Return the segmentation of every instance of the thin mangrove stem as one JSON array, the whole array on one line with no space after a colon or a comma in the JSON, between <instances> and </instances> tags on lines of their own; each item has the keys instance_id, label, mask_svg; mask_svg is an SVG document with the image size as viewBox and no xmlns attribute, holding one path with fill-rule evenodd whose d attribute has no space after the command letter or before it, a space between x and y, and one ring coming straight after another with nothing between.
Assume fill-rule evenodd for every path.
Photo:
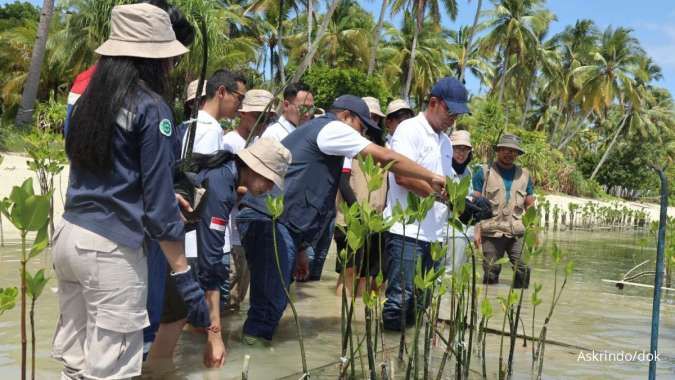
<instances>
[{"instance_id":1,"label":"thin mangrove stem","mask_svg":"<svg viewBox=\"0 0 675 380\"><path fill-rule=\"evenodd\" d=\"M303 372L305 375L309 373L308 370L301 326L299 322L298 314L293 301L290 295L290 293L286 285L280 265L276 233L276 217L272 221L272 231L276 265L281 283L292 311L298 335L298 340L300 348Z\"/></svg>"}]
</instances>

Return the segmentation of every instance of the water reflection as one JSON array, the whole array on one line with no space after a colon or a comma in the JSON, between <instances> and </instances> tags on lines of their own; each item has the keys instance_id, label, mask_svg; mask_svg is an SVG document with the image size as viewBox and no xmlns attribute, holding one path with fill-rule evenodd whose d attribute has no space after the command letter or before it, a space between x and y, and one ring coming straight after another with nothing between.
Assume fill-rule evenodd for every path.
<instances>
[{"instance_id":1,"label":"water reflection","mask_svg":"<svg viewBox=\"0 0 675 380\"><path fill-rule=\"evenodd\" d=\"M655 256L652 248L639 247L639 236L627 233L611 232L592 233L575 231L547 235L547 247L556 242L575 262L576 268L550 325L548 339L608 352L639 352L649 349L651 289L628 287L621 291L601 279L618 279L632 267ZM224 369L204 370L202 363L203 335L192 332L182 333L174 361L145 363L143 379L240 379L244 355L250 355L249 379L298 379L301 368L294 324L289 310L282 321L272 346L245 347L240 341L245 310L228 315L223 321L222 330L229 348L229 355ZM294 285L310 367L314 368L312 379L336 379L338 357L340 337L340 299L334 296L335 274L331 272L332 262L327 262L324 280L319 283ZM579 362L579 350L547 345L543 377L553 379L586 378L644 379L647 373L648 362ZM58 379L60 366L49 358L49 349L57 312L57 302L55 292L47 290L39 301L37 309L38 379ZM18 378L19 348L19 312L17 308L0 317L0 379ZM659 343L661 358L657 372L661 378L675 378L675 293L664 292ZM547 252L533 263L532 281L542 283L544 303L537 309L537 317L548 307L553 284L552 260ZM14 285L18 278L19 247L14 244L0 249L0 287ZM514 378L529 378L531 342L524 348L522 340L518 340ZM490 378L496 377L499 339L496 335L488 335L488 370ZM31 270L51 267L46 254L31 262ZM530 334L531 307L526 301L522 311L527 333ZM491 295L507 292L509 286L507 282L488 290ZM386 334L385 349L397 345L397 334ZM363 331L363 312L359 306L356 331ZM501 319L497 312L489 327L500 328ZM377 356L378 362L395 357L393 353ZM510 271L505 269L501 276L503 280L511 278ZM472 365L477 366L480 362L475 358ZM536 323L537 334L542 321ZM47 288L56 287L52 280ZM403 375L400 369L395 374Z\"/></svg>"}]
</instances>

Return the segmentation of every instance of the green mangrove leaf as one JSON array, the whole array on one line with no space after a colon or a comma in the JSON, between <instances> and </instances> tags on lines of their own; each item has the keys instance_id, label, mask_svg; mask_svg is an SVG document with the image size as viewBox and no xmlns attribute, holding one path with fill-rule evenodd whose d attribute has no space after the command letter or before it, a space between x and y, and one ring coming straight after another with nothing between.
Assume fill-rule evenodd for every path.
<instances>
[{"instance_id":1,"label":"green mangrove leaf","mask_svg":"<svg viewBox=\"0 0 675 380\"><path fill-rule=\"evenodd\" d=\"M565 268L565 276L567 277L571 276L572 273L574 269L574 261L572 260L568 260L568 261Z\"/></svg>"},{"instance_id":2,"label":"green mangrove leaf","mask_svg":"<svg viewBox=\"0 0 675 380\"><path fill-rule=\"evenodd\" d=\"M382 270L380 270L377 275L375 279L377 288L380 288L384 282L384 279Z\"/></svg>"},{"instance_id":3,"label":"green mangrove leaf","mask_svg":"<svg viewBox=\"0 0 675 380\"><path fill-rule=\"evenodd\" d=\"M29 259L32 258L40 253L45 249L46 249L49 243L48 228L48 224L45 224L38 232L37 234L29 255Z\"/></svg>"},{"instance_id":4,"label":"green mangrove leaf","mask_svg":"<svg viewBox=\"0 0 675 380\"><path fill-rule=\"evenodd\" d=\"M50 278L44 276L44 269L40 269L34 276L30 274L30 272L26 271L26 279L28 295L34 300L39 298Z\"/></svg>"},{"instance_id":5,"label":"green mangrove leaf","mask_svg":"<svg viewBox=\"0 0 675 380\"><path fill-rule=\"evenodd\" d=\"M447 246L439 242L433 242L431 246L431 256L433 261L438 261L442 259L445 255L447 251Z\"/></svg>"},{"instance_id":6,"label":"green mangrove leaf","mask_svg":"<svg viewBox=\"0 0 675 380\"><path fill-rule=\"evenodd\" d=\"M482 316L487 319L491 318L493 314L493 310L492 305L487 297L484 297L481 303L481 308L480 308Z\"/></svg>"},{"instance_id":7,"label":"green mangrove leaf","mask_svg":"<svg viewBox=\"0 0 675 380\"><path fill-rule=\"evenodd\" d=\"M282 214L284 209L284 199L282 194L274 198L272 195L268 195L266 199L266 204L268 212L274 220L278 219Z\"/></svg>"},{"instance_id":8,"label":"green mangrove leaf","mask_svg":"<svg viewBox=\"0 0 675 380\"><path fill-rule=\"evenodd\" d=\"M26 198L23 213L21 216L23 226L26 231L38 231L46 225L48 224L49 218L50 199L48 195L42 196L34 195Z\"/></svg>"},{"instance_id":9,"label":"green mangrove leaf","mask_svg":"<svg viewBox=\"0 0 675 380\"><path fill-rule=\"evenodd\" d=\"M15 306L17 298L18 292L18 287L13 287L11 288L0 288L0 315L7 311L11 310Z\"/></svg>"},{"instance_id":10,"label":"green mangrove leaf","mask_svg":"<svg viewBox=\"0 0 675 380\"><path fill-rule=\"evenodd\" d=\"M506 256L505 256L495 261L494 265L500 265L509 263L509 258Z\"/></svg>"}]
</instances>

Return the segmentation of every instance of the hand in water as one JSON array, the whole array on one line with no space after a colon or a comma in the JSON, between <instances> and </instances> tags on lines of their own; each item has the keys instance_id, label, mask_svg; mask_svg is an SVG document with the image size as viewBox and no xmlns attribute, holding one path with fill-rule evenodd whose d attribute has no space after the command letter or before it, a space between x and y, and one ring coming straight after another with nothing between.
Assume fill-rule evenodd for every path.
<instances>
[{"instance_id":1,"label":"hand in water","mask_svg":"<svg viewBox=\"0 0 675 380\"><path fill-rule=\"evenodd\" d=\"M219 328L218 332L208 331L208 340L205 346L203 357L203 363L208 368L220 368L224 365L228 352L227 348L225 347Z\"/></svg>"},{"instance_id":2,"label":"hand in water","mask_svg":"<svg viewBox=\"0 0 675 380\"><path fill-rule=\"evenodd\" d=\"M306 253L306 249L304 249L298 253L298 255L294 272L294 278L298 281L303 281L307 279L309 275L309 260Z\"/></svg>"}]
</instances>

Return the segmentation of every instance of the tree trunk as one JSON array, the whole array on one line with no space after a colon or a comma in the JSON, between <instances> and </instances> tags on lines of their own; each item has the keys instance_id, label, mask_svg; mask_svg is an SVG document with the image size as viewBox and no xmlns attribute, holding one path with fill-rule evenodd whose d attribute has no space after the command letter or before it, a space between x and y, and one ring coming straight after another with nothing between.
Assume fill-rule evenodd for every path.
<instances>
[{"instance_id":1,"label":"tree trunk","mask_svg":"<svg viewBox=\"0 0 675 380\"><path fill-rule=\"evenodd\" d=\"M306 0L308 1L307 8L308 17L307 22L307 51L309 52L310 49L312 44L312 38L313 16L313 0Z\"/></svg>"},{"instance_id":2,"label":"tree trunk","mask_svg":"<svg viewBox=\"0 0 675 380\"><path fill-rule=\"evenodd\" d=\"M283 16L284 0L279 0L279 8L278 23L277 32L278 36L277 41L277 50L278 58L277 56L278 71L281 83L285 83L285 74L283 58Z\"/></svg>"},{"instance_id":3,"label":"tree trunk","mask_svg":"<svg viewBox=\"0 0 675 380\"><path fill-rule=\"evenodd\" d=\"M510 54L509 50L508 39L507 40L507 44L504 50L504 53L501 76L499 82L499 92L498 101L500 104L502 103L505 87L506 74L508 69L508 63Z\"/></svg>"},{"instance_id":4,"label":"tree trunk","mask_svg":"<svg viewBox=\"0 0 675 380\"><path fill-rule=\"evenodd\" d=\"M571 132L568 136L564 137L556 149L560 150L567 146L573 139L574 136L582 129L584 121L588 119L592 113L591 109L586 115L580 122L580 124L575 130ZM566 121L566 126L569 121L570 120Z\"/></svg>"},{"instance_id":5,"label":"tree trunk","mask_svg":"<svg viewBox=\"0 0 675 380\"><path fill-rule=\"evenodd\" d=\"M626 114L623 119L613 137L609 145L598 163L595 168L590 177L590 180L593 180L608 157L617 140L620 133L623 129L628 119L628 114Z\"/></svg>"},{"instance_id":6,"label":"tree trunk","mask_svg":"<svg viewBox=\"0 0 675 380\"><path fill-rule=\"evenodd\" d=\"M388 8L388 0L382 0L379 18L375 29L371 48L370 53L367 76L371 76L375 69L377 49L380 40L381 30L383 26L386 9Z\"/></svg>"},{"instance_id":7,"label":"tree trunk","mask_svg":"<svg viewBox=\"0 0 675 380\"><path fill-rule=\"evenodd\" d=\"M472 42L473 38L476 33L476 28L479 20L482 4L482 0L478 0L477 7L472 26L470 32L470 34L467 39L466 50L464 54L460 63L460 67L459 80L463 83L465 76L465 70L466 60L467 56L471 50Z\"/></svg>"},{"instance_id":8,"label":"tree trunk","mask_svg":"<svg viewBox=\"0 0 675 380\"><path fill-rule=\"evenodd\" d=\"M54 0L44 0L37 32L37 36L35 44L32 51L31 61L26 81L24 85L20 107L15 120L16 126L24 126L31 123L40 82L40 76L42 64L45 56L49 25L54 9Z\"/></svg>"},{"instance_id":9,"label":"tree trunk","mask_svg":"<svg viewBox=\"0 0 675 380\"><path fill-rule=\"evenodd\" d=\"M426 0L421 0L415 3L417 8L416 11L416 20L409 62L408 70L404 87L402 90L402 98L409 101L409 96L412 82L412 78L414 74L414 65L417 46L418 38L420 32L423 26L425 5L426 5Z\"/></svg>"},{"instance_id":10,"label":"tree trunk","mask_svg":"<svg viewBox=\"0 0 675 380\"><path fill-rule=\"evenodd\" d=\"M321 40L327 31L328 25L333 14L340 0L332 0L330 6L323 19L319 30L309 50L293 76L290 82L297 82L302 76L309 66L312 60L318 49Z\"/></svg>"}]
</instances>

